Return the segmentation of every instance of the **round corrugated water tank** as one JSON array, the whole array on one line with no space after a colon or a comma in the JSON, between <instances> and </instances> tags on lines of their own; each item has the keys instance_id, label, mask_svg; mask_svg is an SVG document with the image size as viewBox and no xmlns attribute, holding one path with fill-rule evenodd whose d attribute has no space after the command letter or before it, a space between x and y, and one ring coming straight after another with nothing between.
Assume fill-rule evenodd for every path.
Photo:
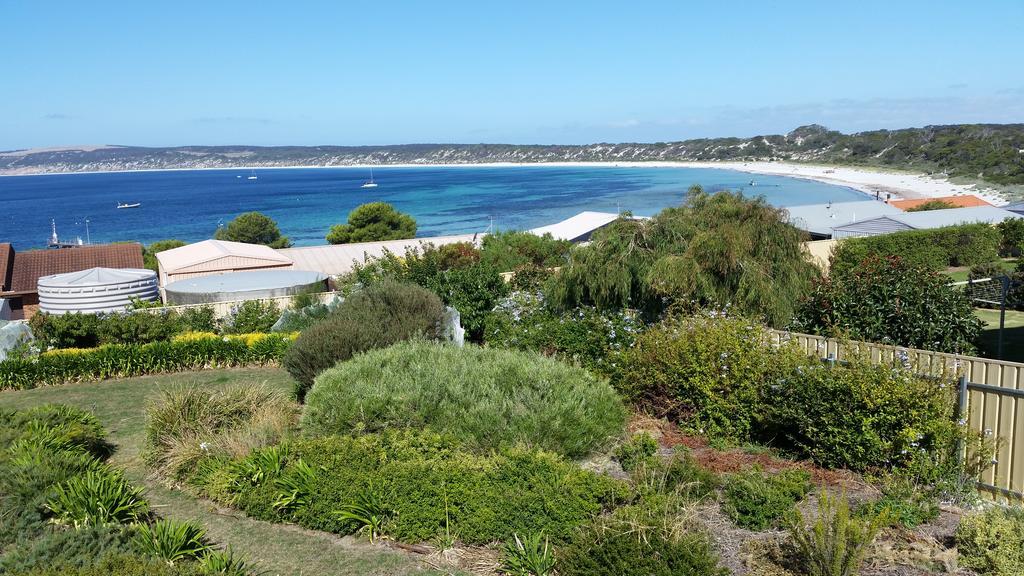
<instances>
[{"instance_id":1,"label":"round corrugated water tank","mask_svg":"<svg viewBox=\"0 0 1024 576\"><path fill-rule=\"evenodd\" d=\"M136 299L144 301L159 300L158 280L156 272L144 269L123 269L93 268L87 270L41 277L37 280L37 289L41 311L53 314L60 314L77 312L94 313L123 311Z\"/></svg>"},{"instance_id":2,"label":"round corrugated water tank","mask_svg":"<svg viewBox=\"0 0 1024 576\"><path fill-rule=\"evenodd\" d=\"M167 284L164 288L167 305L200 304L228 301L260 299L288 296L310 291L322 291L326 289L327 276L318 272L290 270L262 270L239 272L185 279Z\"/></svg>"}]
</instances>

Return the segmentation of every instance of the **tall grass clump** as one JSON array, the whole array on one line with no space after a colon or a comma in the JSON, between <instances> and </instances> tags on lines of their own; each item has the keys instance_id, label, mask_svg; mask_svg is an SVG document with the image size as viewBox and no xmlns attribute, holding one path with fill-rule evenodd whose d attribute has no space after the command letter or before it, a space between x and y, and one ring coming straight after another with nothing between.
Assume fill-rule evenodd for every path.
<instances>
[{"instance_id":1,"label":"tall grass clump","mask_svg":"<svg viewBox=\"0 0 1024 576\"><path fill-rule=\"evenodd\" d=\"M302 401L317 375L341 361L347 360L357 353L386 346L417 336L436 338L441 334L444 307L437 295L419 286L388 281L382 281L353 294L324 320L303 331L284 356L283 365L296 381L296 397Z\"/></svg>"},{"instance_id":2,"label":"tall grass clump","mask_svg":"<svg viewBox=\"0 0 1024 576\"><path fill-rule=\"evenodd\" d=\"M304 432L314 435L372 432L393 428L429 428L461 438L469 448L483 451L520 444L541 448L571 457L582 457L621 434L626 412L616 394L606 381L578 367L573 367L535 353L468 346L461 348L417 340L362 354L320 375L309 395L302 421Z\"/></svg>"},{"instance_id":3,"label":"tall grass clump","mask_svg":"<svg viewBox=\"0 0 1024 576\"><path fill-rule=\"evenodd\" d=\"M860 517L853 515L845 495L835 497L822 490L819 499L818 517L812 522L807 521L799 510L795 511L789 530L791 539L798 553L798 559L803 565L804 573L810 576L853 576L857 574L872 542L887 522L887 510Z\"/></svg>"},{"instance_id":4,"label":"tall grass clump","mask_svg":"<svg viewBox=\"0 0 1024 576\"><path fill-rule=\"evenodd\" d=\"M256 382L214 391L207 390L194 385L164 390L159 398L147 408L146 442L146 462L167 478L181 480L193 473L203 459L215 456L238 458L247 455L253 450L278 443L292 431L297 421L297 405L282 393Z\"/></svg>"}]
</instances>

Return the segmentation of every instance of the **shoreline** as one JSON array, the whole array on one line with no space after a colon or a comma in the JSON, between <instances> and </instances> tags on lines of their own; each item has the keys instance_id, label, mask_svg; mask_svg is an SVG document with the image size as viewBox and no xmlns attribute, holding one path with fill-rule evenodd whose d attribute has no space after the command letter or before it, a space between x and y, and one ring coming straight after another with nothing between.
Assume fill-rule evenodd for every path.
<instances>
[{"instance_id":1,"label":"shoreline","mask_svg":"<svg viewBox=\"0 0 1024 576\"><path fill-rule=\"evenodd\" d=\"M44 176L146 172L167 172L213 170L339 169L436 168L586 167L591 168L697 168L731 170L747 173L797 178L846 187L860 191L870 198L891 199L914 199L971 194L997 206L1005 204L1007 200L994 190L981 188L973 184L956 184L943 177L937 178L920 173L837 165L757 161L746 162L732 161L654 161L650 162L542 162L521 163L505 162L444 164L356 164L340 166L272 166L173 168L129 170L110 170L79 172L0 173L0 177Z\"/></svg>"}]
</instances>

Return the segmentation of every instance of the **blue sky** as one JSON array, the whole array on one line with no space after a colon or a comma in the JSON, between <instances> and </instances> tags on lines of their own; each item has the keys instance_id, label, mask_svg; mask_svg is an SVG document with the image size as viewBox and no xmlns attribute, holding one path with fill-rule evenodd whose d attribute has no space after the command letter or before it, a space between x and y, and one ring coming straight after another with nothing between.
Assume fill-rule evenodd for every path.
<instances>
[{"instance_id":1,"label":"blue sky","mask_svg":"<svg viewBox=\"0 0 1024 576\"><path fill-rule=\"evenodd\" d=\"M694 137L783 133L801 124L819 123L845 131L963 122L1024 122L1024 76L1020 43L1024 1L795 1L469 2L422 1L156 2L0 0L0 150L76 144L182 145L195 144L315 145L433 142L567 143L676 140Z\"/></svg>"}]
</instances>

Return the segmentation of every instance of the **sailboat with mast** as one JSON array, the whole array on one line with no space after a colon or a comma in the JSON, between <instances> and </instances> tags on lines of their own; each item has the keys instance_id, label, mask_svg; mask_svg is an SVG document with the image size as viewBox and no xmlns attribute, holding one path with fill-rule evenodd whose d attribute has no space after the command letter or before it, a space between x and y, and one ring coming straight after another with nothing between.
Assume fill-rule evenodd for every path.
<instances>
[{"instance_id":1,"label":"sailboat with mast","mask_svg":"<svg viewBox=\"0 0 1024 576\"><path fill-rule=\"evenodd\" d=\"M375 188L379 185L374 181L372 166L370 169L370 180L361 185L361 188Z\"/></svg>"}]
</instances>

